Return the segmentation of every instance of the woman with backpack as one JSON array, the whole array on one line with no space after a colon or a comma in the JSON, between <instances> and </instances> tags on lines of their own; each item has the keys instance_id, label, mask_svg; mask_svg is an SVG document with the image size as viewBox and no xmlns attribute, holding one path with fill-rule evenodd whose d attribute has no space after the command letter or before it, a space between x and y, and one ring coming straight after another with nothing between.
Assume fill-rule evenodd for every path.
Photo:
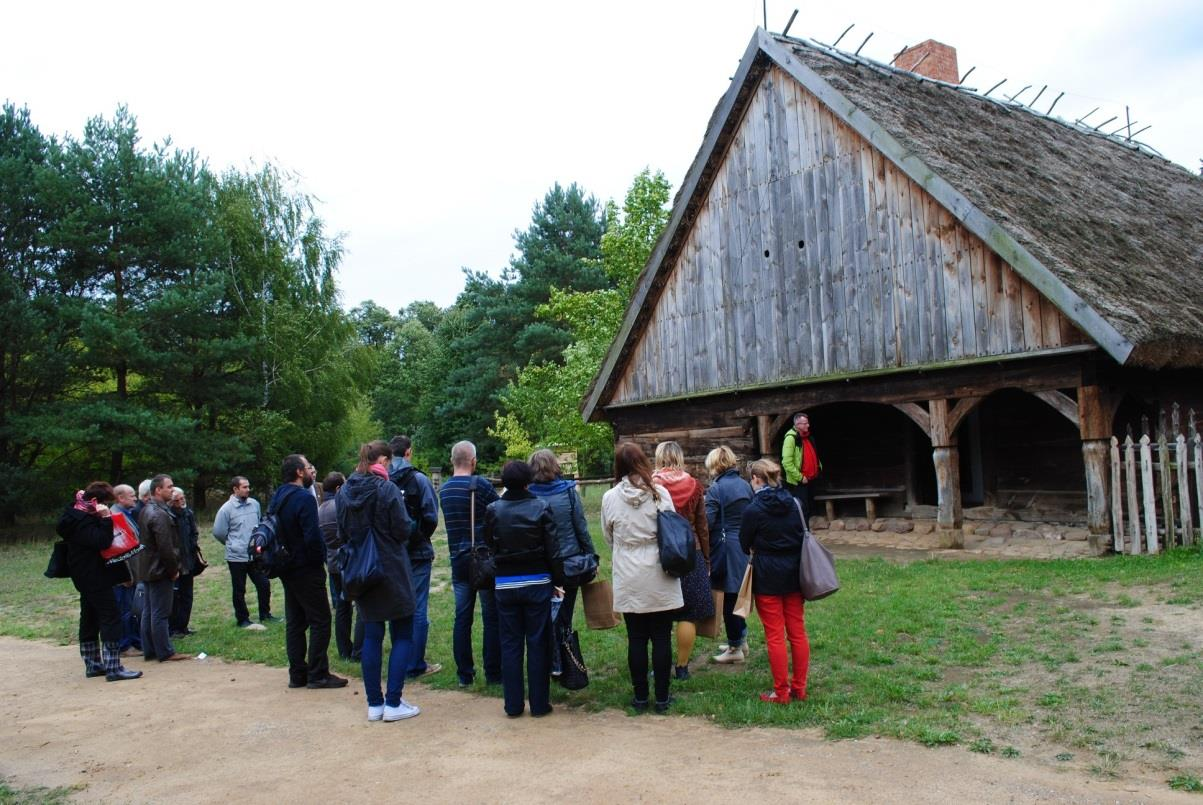
<instances>
[{"instance_id":1,"label":"woman with backpack","mask_svg":"<svg viewBox=\"0 0 1203 805\"><path fill-rule=\"evenodd\" d=\"M500 499L489 504L486 510L484 537L495 556L495 591L500 631L502 680L505 712L511 718L522 716L528 695L532 717L541 717L550 713L550 617L553 586L562 582L556 555L559 544L555 521L548 503L527 490L534 474L526 462L510 461L503 467L501 478L505 491ZM524 646L527 671L525 696L523 676Z\"/></svg>"},{"instance_id":2,"label":"woman with backpack","mask_svg":"<svg viewBox=\"0 0 1203 805\"><path fill-rule=\"evenodd\" d=\"M577 595L580 587L590 582L597 574L598 558L590 536L583 502L575 480L563 479L559 462L554 452L549 449L540 449L531 454L529 462L534 478L529 487L530 492L547 502L556 524L557 542L555 559L564 566L564 597L555 623L557 636L571 629ZM583 572L570 573L579 565Z\"/></svg>"},{"instance_id":3,"label":"woman with backpack","mask_svg":"<svg viewBox=\"0 0 1203 805\"><path fill-rule=\"evenodd\" d=\"M684 452L676 441L658 443L655 452L656 469L652 479L663 486L670 494L675 510L687 520L693 530L698 556L694 569L680 579L684 604L682 610L675 616L677 621L676 634L677 655L675 678L682 681L690 677L688 666L696 638L696 623L714 615L714 603L710 588L709 573L710 542L708 525L702 487L684 468Z\"/></svg>"},{"instance_id":4,"label":"woman with backpack","mask_svg":"<svg viewBox=\"0 0 1203 805\"><path fill-rule=\"evenodd\" d=\"M756 609L762 621L774 690L760 695L761 701L776 705L805 700L809 657L809 644L804 621L804 608L799 575L805 529L797 500L781 484L781 467L771 460L763 459L750 463L751 486L755 493L752 502L743 512L739 538L743 549L751 555L753 591ZM794 668L791 677L786 647L788 639Z\"/></svg>"},{"instance_id":5,"label":"woman with backpack","mask_svg":"<svg viewBox=\"0 0 1203 805\"><path fill-rule=\"evenodd\" d=\"M421 709L405 701L402 695L411 646L415 605L407 546L410 530L410 520L397 487L388 480L388 464L393 456L388 444L382 441L374 441L361 446L358 467L336 494L336 514L339 530L346 544L341 550L363 550L368 539L374 543L378 558L379 581L359 593L355 600L364 626L361 667L368 708L368 720L392 722L417 716ZM383 643L386 624L391 638L385 693L381 692Z\"/></svg>"},{"instance_id":6,"label":"woman with backpack","mask_svg":"<svg viewBox=\"0 0 1203 805\"><path fill-rule=\"evenodd\" d=\"M614 464L615 486L603 495L601 515L603 534L612 551L614 610L622 613L627 627L629 668L634 692L633 707L637 712L646 711L649 705L648 646L651 642L655 685L655 710L661 713L667 712L671 702L669 694L672 669L672 651L671 640L673 616L683 605L681 581L665 573L660 564L658 541L658 512L675 510L668 490L653 481L651 466L639 446L628 441L616 446Z\"/></svg>"},{"instance_id":7,"label":"woman with backpack","mask_svg":"<svg viewBox=\"0 0 1203 805\"><path fill-rule=\"evenodd\" d=\"M746 619L733 614L737 596L749 559L740 544L740 531L743 512L751 502L754 493L749 483L739 475L735 453L728 446L721 446L710 451L705 460L705 465L713 480L705 495L706 512L710 534L711 556L711 588L724 593L723 615L728 643L712 661L722 664L743 663L746 659Z\"/></svg>"}]
</instances>

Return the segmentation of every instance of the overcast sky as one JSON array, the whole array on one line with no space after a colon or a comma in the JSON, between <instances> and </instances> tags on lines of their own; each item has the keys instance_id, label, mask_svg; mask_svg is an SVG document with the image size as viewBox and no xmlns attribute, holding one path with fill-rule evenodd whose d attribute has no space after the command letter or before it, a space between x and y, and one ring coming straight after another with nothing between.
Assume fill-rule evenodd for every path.
<instances>
[{"instance_id":1,"label":"overcast sky","mask_svg":"<svg viewBox=\"0 0 1203 805\"><path fill-rule=\"evenodd\" d=\"M28 108L43 132L81 134L85 119L129 105L148 144L170 136L177 146L196 149L215 170L271 161L299 175L331 232L344 233L346 253L339 281L347 308L370 298L394 311L419 298L449 305L462 287L461 266L498 273L513 252L513 231L528 226L532 207L554 182L576 182L600 199L621 199L633 176L645 166L664 171L676 190L700 144L708 118L762 17L762 0L609 0L602 2L285 3L244 0L240 2L25 2L0 8L0 96ZM1129 107L1137 128L1154 125L1139 138L1195 172L1203 153L1203 5L1196 0L975 3L894 1L804 5L790 33L831 43L849 23L856 25L839 46L852 51L873 31L862 53L885 62L904 46L931 37L957 47L961 73L977 66L966 84L983 90L1007 77L996 96L1048 84L1039 109L1064 90L1055 113L1074 119L1099 106L1090 122L1101 122ZM768 0L768 29L780 32L799 0Z\"/></svg>"}]
</instances>

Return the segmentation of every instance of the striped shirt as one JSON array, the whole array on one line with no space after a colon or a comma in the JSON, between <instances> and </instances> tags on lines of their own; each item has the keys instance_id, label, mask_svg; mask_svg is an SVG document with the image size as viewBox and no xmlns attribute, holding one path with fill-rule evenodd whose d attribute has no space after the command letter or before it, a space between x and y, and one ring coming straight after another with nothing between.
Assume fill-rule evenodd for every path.
<instances>
[{"instance_id":1,"label":"striped shirt","mask_svg":"<svg viewBox=\"0 0 1203 805\"><path fill-rule=\"evenodd\" d=\"M479 476L454 476L442 482L439 492L450 556L454 559L467 553L471 545L469 507L473 490L475 490L475 541L482 544L486 509L488 504L500 498L489 481Z\"/></svg>"},{"instance_id":2,"label":"striped shirt","mask_svg":"<svg viewBox=\"0 0 1203 805\"><path fill-rule=\"evenodd\" d=\"M498 575L495 580L495 589L499 590L506 589L515 589L525 587L551 583L551 577L549 573L505 576Z\"/></svg>"}]
</instances>

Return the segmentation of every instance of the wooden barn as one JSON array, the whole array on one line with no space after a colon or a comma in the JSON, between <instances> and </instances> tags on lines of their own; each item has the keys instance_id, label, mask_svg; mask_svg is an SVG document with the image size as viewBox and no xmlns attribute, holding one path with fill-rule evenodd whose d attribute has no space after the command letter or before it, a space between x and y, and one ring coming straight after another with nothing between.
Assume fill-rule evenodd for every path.
<instances>
[{"instance_id":1,"label":"wooden barn","mask_svg":"<svg viewBox=\"0 0 1203 805\"><path fill-rule=\"evenodd\" d=\"M1076 517L1096 535L1109 533L1110 437L1164 404L1201 405L1203 394L1203 180L1120 136L1109 136L956 86L955 50L929 41L895 63L927 62L912 72L758 29L717 109L675 201L671 219L638 283L620 331L582 405L586 420L610 420L619 439L681 441L698 475L707 450L726 443L744 458L778 454L793 411L807 410L825 470L818 493L854 507L859 496L885 513L931 512L948 544L959 544L964 506Z\"/></svg>"}]
</instances>

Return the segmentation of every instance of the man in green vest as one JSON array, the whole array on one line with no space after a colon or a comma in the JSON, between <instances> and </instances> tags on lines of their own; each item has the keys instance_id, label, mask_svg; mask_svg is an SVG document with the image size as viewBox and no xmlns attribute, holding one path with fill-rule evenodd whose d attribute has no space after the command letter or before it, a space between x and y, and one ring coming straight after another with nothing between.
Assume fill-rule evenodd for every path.
<instances>
[{"instance_id":1,"label":"man in green vest","mask_svg":"<svg viewBox=\"0 0 1203 805\"><path fill-rule=\"evenodd\" d=\"M785 476L785 484L789 490L800 503L808 523L813 505L813 483L821 471L822 466L810 437L809 417L804 413L800 412L793 417L794 426L785 435L782 451L782 465Z\"/></svg>"}]
</instances>

